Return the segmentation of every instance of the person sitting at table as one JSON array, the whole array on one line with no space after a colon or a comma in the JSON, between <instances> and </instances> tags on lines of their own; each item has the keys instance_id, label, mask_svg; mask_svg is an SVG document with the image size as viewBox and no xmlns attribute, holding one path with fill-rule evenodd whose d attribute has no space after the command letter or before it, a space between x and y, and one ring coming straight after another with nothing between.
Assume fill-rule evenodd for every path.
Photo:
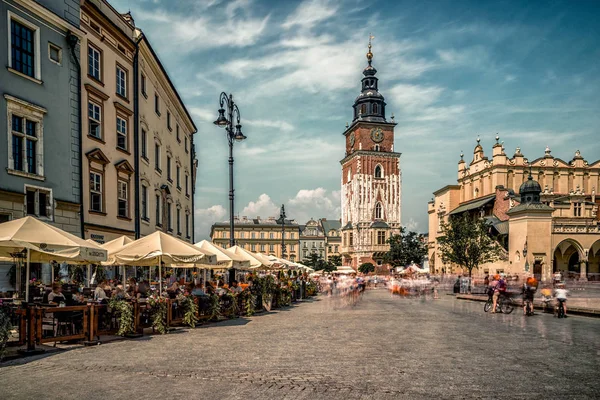
<instances>
[{"instance_id":1,"label":"person sitting at table","mask_svg":"<svg viewBox=\"0 0 600 400\"><path fill-rule=\"evenodd\" d=\"M97 300L104 301L108 299L108 297L104 289L106 284L106 281L102 281L95 289L94 294L94 300Z\"/></svg>"},{"instance_id":2,"label":"person sitting at table","mask_svg":"<svg viewBox=\"0 0 600 400\"><path fill-rule=\"evenodd\" d=\"M137 297L140 298L146 298L150 289L150 285L148 280L144 279L143 281L139 283L137 291Z\"/></svg>"},{"instance_id":3,"label":"person sitting at table","mask_svg":"<svg viewBox=\"0 0 600 400\"><path fill-rule=\"evenodd\" d=\"M65 302L65 297L62 292L62 285L59 283L55 282L52 286L52 291L48 296L48 302L51 304L58 304L62 302Z\"/></svg>"},{"instance_id":4,"label":"person sitting at table","mask_svg":"<svg viewBox=\"0 0 600 400\"><path fill-rule=\"evenodd\" d=\"M239 286L239 284L237 280L234 280L232 281L232 285L229 289L230 292L236 294L238 294L242 292L243 290L241 286Z\"/></svg>"},{"instance_id":5,"label":"person sitting at table","mask_svg":"<svg viewBox=\"0 0 600 400\"><path fill-rule=\"evenodd\" d=\"M177 281L174 281L171 286L168 287L166 291L168 291L167 292L171 298L175 298L180 292L181 290L179 285Z\"/></svg>"},{"instance_id":6,"label":"person sitting at table","mask_svg":"<svg viewBox=\"0 0 600 400\"><path fill-rule=\"evenodd\" d=\"M115 290L114 290L112 294L112 298L119 300L123 300L130 297L129 296L122 288L123 287L117 286Z\"/></svg>"},{"instance_id":7,"label":"person sitting at table","mask_svg":"<svg viewBox=\"0 0 600 400\"><path fill-rule=\"evenodd\" d=\"M205 291L207 295L212 295L216 293L216 291L212 283L211 282L207 282L206 285L206 289Z\"/></svg>"},{"instance_id":8,"label":"person sitting at table","mask_svg":"<svg viewBox=\"0 0 600 400\"><path fill-rule=\"evenodd\" d=\"M127 288L127 294L131 297L136 297L137 293L137 282L135 278L133 277L129 279L129 284Z\"/></svg>"},{"instance_id":9,"label":"person sitting at table","mask_svg":"<svg viewBox=\"0 0 600 400\"><path fill-rule=\"evenodd\" d=\"M203 284L201 283L200 283L196 285L195 286L191 292L192 295L197 296L202 296L206 295L206 293L203 288Z\"/></svg>"}]
</instances>

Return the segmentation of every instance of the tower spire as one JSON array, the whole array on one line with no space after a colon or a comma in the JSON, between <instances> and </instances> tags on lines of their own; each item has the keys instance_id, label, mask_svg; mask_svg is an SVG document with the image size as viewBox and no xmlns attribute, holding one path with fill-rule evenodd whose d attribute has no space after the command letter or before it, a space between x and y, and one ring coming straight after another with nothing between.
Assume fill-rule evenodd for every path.
<instances>
[{"instance_id":1,"label":"tower spire","mask_svg":"<svg viewBox=\"0 0 600 400\"><path fill-rule=\"evenodd\" d=\"M370 33L369 36L368 48L368 52L366 55L368 61L368 65L371 66L372 62L373 55L372 50L372 39L376 38Z\"/></svg>"}]
</instances>

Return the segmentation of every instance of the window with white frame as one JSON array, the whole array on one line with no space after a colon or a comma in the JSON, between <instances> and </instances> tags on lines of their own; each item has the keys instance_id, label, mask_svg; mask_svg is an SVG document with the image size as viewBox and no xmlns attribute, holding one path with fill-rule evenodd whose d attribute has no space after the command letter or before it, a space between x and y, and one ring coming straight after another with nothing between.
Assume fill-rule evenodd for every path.
<instances>
[{"instance_id":1,"label":"window with white frame","mask_svg":"<svg viewBox=\"0 0 600 400\"><path fill-rule=\"evenodd\" d=\"M126 218L129 216L128 189L128 182L123 180L118 180L118 189L117 193L118 199L118 216Z\"/></svg>"},{"instance_id":2,"label":"window with white frame","mask_svg":"<svg viewBox=\"0 0 600 400\"><path fill-rule=\"evenodd\" d=\"M270 232L272 233L269 233L269 237L270 239L274 239L274 233Z\"/></svg>"},{"instance_id":3,"label":"window with white frame","mask_svg":"<svg viewBox=\"0 0 600 400\"><path fill-rule=\"evenodd\" d=\"M94 171L90 171L90 210L97 212L103 212L103 177L101 173Z\"/></svg>"},{"instance_id":4,"label":"window with white frame","mask_svg":"<svg viewBox=\"0 0 600 400\"><path fill-rule=\"evenodd\" d=\"M8 66L13 70L37 80L41 80L40 55L40 32L39 28L28 21L8 11L8 17L10 21L9 50L8 58L9 60Z\"/></svg>"},{"instance_id":5,"label":"window with white frame","mask_svg":"<svg viewBox=\"0 0 600 400\"><path fill-rule=\"evenodd\" d=\"M377 244L380 245L384 245L386 240L386 233L383 231L378 231L377 234Z\"/></svg>"},{"instance_id":6,"label":"window with white frame","mask_svg":"<svg viewBox=\"0 0 600 400\"><path fill-rule=\"evenodd\" d=\"M61 65L62 61L62 50L60 47L49 42L48 45L48 56L50 60L51 61L59 65Z\"/></svg>"},{"instance_id":7,"label":"window with white frame","mask_svg":"<svg viewBox=\"0 0 600 400\"><path fill-rule=\"evenodd\" d=\"M124 98L128 97L127 96L127 73L124 69L117 65L116 70L116 93L120 96Z\"/></svg>"},{"instance_id":8,"label":"window with white frame","mask_svg":"<svg viewBox=\"0 0 600 400\"><path fill-rule=\"evenodd\" d=\"M251 251L254 252L256 251L256 244L251 244Z\"/></svg>"},{"instance_id":9,"label":"window with white frame","mask_svg":"<svg viewBox=\"0 0 600 400\"><path fill-rule=\"evenodd\" d=\"M295 251L295 246L294 244L290 244L289 247L290 247L290 251L293 251L291 252Z\"/></svg>"},{"instance_id":10,"label":"window with white frame","mask_svg":"<svg viewBox=\"0 0 600 400\"><path fill-rule=\"evenodd\" d=\"M378 219L382 219L383 217L383 212L381 203L378 202L376 205L375 210L375 218Z\"/></svg>"},{"instance_id":11,"label":"window with white frame","mask_svg":"<svg viewBox=\"0 0 600 400\"><path fill-rule=\"evenodd\" d=\"M274 245L272 244L269 245L269 250L270 252L274 252Z\"/></svg>"},{"instance_id":12,"label":"window with white frame","mask_svg":"<svg viewBox=\"0 0 600 400\"><path fill-rule=\"evenodd\" d=\"M10 133L8 136L8 172L17 174L22 173L43 176L43 117L47 110L9 95L4 95L7 102L7 118L10 124Z\"/></svg>"},{"instance_id":13,"label":"window with white frame","mask_svg":"<svg viewBox=\"0 0 600 400\"><path fill-rule=\"evenodd\" d=\"M92 77L98 81L102 81L102 55L100 51L92 45L88 45L88 75Z\"/></svg>"},{"instance_id":14,"label":"window with white frame","mask_svg":"<svg viewBox=\"0 0 600 400\"><path fill-rule=\"evenodd\" d=\"M53 215L52 198L52 190L28 185L25 185L25 206L26 214L30 215L52 219Z\"/></svg>"},{"instance_id":15,"label":"window with white frame","mask_svg":"<svg viewBox=\"0 0 600 400\"><path fill-rule=\"evenodd\" d=\"M92 101L88 101L88 127L88 134L93 137L100 139L102 139L102 106L98 103Z\"/></svg>"},{"instance_id":16,"label":"window with white frame","mask_svg":"<svg viewBox=\"0 0 600 400\"><path fill-rule=\"evenodd\" d=\"M260 245L260 250L261 252L265 252L265 245L263 244Z\"/></svg>"},{"instance_id":17,"label":"window with white frame","mask_svg":"<svg viewBox=\"0 0 600 400\"><path fill-rule=\"evenodd\" d=\"M265 238L265 233L263 232L260 233L260 238L263 239Z\"/></svg>"},{"instance_id":18,"label":"window with white frame","mask_svg":"<svg viewBox=\"0 0 600 400\"><path fill-rule=\"evenodd\" d=\"M582 203L578 202L574 202L576 203L573 203L574 211L574 216L577 217L581 217L582 215Z\"/></svg>"},{"instance_id":19,"label":"window with white frame","mask_svg":"<svg viewBox=\"0 0 600 400\"><path fill-rule=\"evenodd\" d=\"M148 204L149 200L148 193L148 188L146 185L142 185L141 190L141 218L146 221L150 220L149 219L148 214Z\"/></svg>"},{"instance_id":20,"label":"window with white frame","mask_svg":"<svg viewBox=\"0 0 600 400\"><path fill-rule=\"evenodd\" d=\"M128 144L127 135L127 120L117 115L116 121L117 141L117 148L124 150L127 150L127 142Z\"/></svg>"}]
</instances>

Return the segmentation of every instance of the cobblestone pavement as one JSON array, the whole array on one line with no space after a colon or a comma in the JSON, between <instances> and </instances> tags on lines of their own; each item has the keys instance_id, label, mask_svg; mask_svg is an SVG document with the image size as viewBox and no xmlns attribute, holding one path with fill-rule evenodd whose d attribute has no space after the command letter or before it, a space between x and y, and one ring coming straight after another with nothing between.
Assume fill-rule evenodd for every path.
<instances>
[{"instance_id":1,"label":"cobblestone pavement","mask_svg":"<svg viewBox=\"0 0 600 400\"><path fill-rule=\"evenodd\" d=\"M298 306L246 319L237 319L178 333L110 343L91 348L81 348L48 356L10 361L0 368L0 398L4 400L43 398L74 399L260 399L388 399L487 398L534 399L600 398L600 320L580 316L558 321L550 315L523 316L518 310L509 315L483 313L482 303L464 302L447 295L436 301L392 297L384 290L370 290L355 307L324 297Z\"/></svg>"}]
</instances>

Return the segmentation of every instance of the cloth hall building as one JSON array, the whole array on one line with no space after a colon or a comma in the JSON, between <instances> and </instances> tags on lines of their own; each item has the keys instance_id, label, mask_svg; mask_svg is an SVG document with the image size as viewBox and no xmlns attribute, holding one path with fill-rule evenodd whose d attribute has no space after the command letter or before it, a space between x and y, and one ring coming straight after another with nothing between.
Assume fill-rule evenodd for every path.
<instances>
[{"instance_id":1,"label":"cloth hall building","mask_svg":"<svg viewBox=\"0 0 600 400\"><path fill-rule=\"evenodd\" d=\"M559 271L567 277L585 280L600 280L600 219L598 213L599 199L596 194L600 184L600 160L588 162L578 149L571 160L563 160L552 155L550 148L546 148L544 155L533 160L526 158L518 146L512 158L505 153L497 135L491 158L485 155L479 139L473 153L473 159L467 164L462 153L458 166L458 180L456 185L448 185L434 192L434 199L428 204L429 224L429 252L430 268L433 273L444 273L458 272L456 267L443 262L437 243L442 222L447 222L450 216L466 213L482 216L488 220L491 232L501 244L504 250L500 260L480 267L479 273L488 273L533 274L543 281L550 280L553 273Z\"/></svg>"}]
</instances>

